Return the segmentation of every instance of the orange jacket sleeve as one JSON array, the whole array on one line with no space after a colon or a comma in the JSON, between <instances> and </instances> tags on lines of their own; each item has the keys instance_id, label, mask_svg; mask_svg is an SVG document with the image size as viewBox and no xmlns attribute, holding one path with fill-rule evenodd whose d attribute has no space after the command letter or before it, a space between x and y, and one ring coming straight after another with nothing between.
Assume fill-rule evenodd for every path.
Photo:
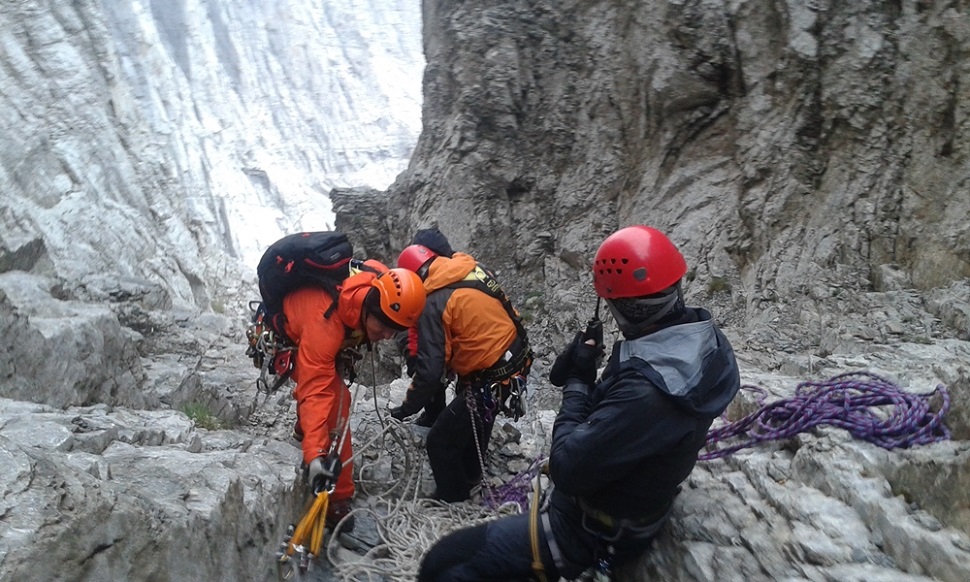
<instances>
[{"instance_id":1,"label":"orange jacket sleeve","mask_svg":"<svg viewBox=\"0 0 970 582\"><path fill-rule=\"evenodd\" d=\"M344 338L345 328L339 317L332 315L328 318L323 317L332 300L326 292L314 289L297 291L288 295L284 303L284 309L287 319L287 333L298 343L297 358L293 376L296 383L295 395L300 424L304 434L302 445L304 461L308 463L317 457L327 453L330 446L330 432L336 429L336 423L340 416L340 408L345 408L348 403L341 403L339 399L348 397L348 392L343 380L337 375L335 362Z\"/></svg>"}]
</instances>

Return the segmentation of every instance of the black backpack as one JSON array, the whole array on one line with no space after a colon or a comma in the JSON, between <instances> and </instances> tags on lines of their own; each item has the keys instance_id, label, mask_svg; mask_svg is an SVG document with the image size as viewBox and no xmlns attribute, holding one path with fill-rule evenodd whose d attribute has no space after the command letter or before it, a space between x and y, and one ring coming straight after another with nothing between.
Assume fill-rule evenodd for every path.
<instances>
[{"instance_id":1,"label":"black backpack","mask_svg":"<svg viewBox=\"0 0 970 582\"><path fill-rule=\"evenodd\" d=\"M265 312L263 318L276 334L285 337L283 307L284 297L291 292L304 287L318 287L327 290L335 300L324 316L329 317L336 308L339 286L350 274L353 251L352 245L344 233L332 231L305 232L288 235L274 243L265 251L257 267L260 294Z\"/></svg>"},{"instance_id":2,"label":"black backpack","mask_svg":"<svg viewBox=\"0 0 970 582\"><path fill-rule=\"evenodd\" d=\"M285 317L283 311L283 300L287 294L304 287L317 287L327 290L333 298L333 303L324 315L329 318L336 308L340 284L352 273L352 269L368 269L360 261L353 259L353 247L344 233L332 231L294 233L284 237L268 247L258 263L257 272L261 301L249 302L253 313L247 336L249 343L247 354L253 361L254 366L263 372L257 384L261 391L272 393L289 377L294 361L294 343L285 334ZM279 377L272 387L267 382L268 374Z\"/></svg>"}]
</instances>

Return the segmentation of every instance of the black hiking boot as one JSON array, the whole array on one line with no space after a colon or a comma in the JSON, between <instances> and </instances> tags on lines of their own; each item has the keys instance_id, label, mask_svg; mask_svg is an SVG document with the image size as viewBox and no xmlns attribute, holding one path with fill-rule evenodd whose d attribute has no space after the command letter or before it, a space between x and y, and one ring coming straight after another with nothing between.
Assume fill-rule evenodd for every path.
<instances>
[{"instance_id":1,"label":"black hiking boot","mask_svg":"<svg viewBox=\"0 0 970 582\"><path fill-rule=\"evenodd\" d=\"M333 529L353 510L351 499L347 498L345 499L330 499L326 516L326 526ZM354 530L355 522L354 516L350 516L342 523L340 532L345 533L350 533Z\"/></svg>"}]
</instances>

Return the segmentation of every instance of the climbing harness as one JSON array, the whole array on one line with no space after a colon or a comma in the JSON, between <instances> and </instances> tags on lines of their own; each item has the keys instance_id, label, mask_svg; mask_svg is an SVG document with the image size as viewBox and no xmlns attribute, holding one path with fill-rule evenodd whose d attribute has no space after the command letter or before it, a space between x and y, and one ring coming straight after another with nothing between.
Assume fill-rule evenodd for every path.
<instances>
[{"instance_id":1,"label":"climbing harness","mask_svg":"<svg viewBox=\"0 0 970 582\"><path fill-rule=\"evenodd\" d=\"M865 440L885 449L903 448L950 439L950 432L942 422L950 407L950 398L945 386L939 385L932 392L920 394L906 392L890 381L870 372L858 371L841 374L821 382L803 382L797 385L794 397L762 405L760 409L736 421L708 431L706 447L710 451L699 456L699 460L717 459L761 442L788 438L820 425L829 425L848 430L854 437ZM759 393L759 405L763 402L766 391L758 386L745 385L741 387ZM937 411L931 410L930 401L935 394L940 394L942 404ZM732 445L716 448L717 444L732 438L742 440ZM889 414L878 414L876 407L891 406Z\"/></svg>"}]
</instances>

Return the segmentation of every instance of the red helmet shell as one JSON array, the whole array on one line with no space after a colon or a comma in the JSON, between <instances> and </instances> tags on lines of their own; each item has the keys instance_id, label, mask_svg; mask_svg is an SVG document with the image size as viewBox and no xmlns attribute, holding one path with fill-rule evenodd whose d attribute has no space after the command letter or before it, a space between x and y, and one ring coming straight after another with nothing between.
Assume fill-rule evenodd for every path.
<instances>
[{"instance_id":1,"label":"red helmet shell","mask_svg":"<svg viewBox=\"0 0 970 582\"><path fill-rule=\"evenodd\" d=\"M596 253L593 266L593 279L595 290L599 296L608 299L646 296L660 292L674 284L686 274L687 266L683 256L669 239L660 231L649 226L637 225L620 229L605 239Z\"/></svg>"},{"instance_id":2,"label":"red helmet shell","mask_svg":"<svg viewBox=\"0 0 970 582\"><path fill-rule=\"evenodd\" d=\"M398 258L397 263L397 267L406 269L416 273L429 260L440 255L423 245L413 244L403 249Z\"/></svg>"}]
</instances>

